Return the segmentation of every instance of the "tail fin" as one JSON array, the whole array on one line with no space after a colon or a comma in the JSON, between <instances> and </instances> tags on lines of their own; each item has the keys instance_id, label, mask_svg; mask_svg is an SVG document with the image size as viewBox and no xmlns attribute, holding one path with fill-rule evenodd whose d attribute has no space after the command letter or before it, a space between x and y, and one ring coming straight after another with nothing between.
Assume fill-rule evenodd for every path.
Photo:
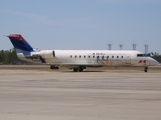
<instances>
[{"instance_id":1,"label":"tail fin","mask_svg":"<svg viewBox=\"0 0 161 120\"><path fill-rule=\"evenodd\" d=\"M20 34L11 34L8 36L6 37L10 37L9 38L17 52L19 51L24 52L30 52L35 51L33 49L27 42Z\"/></svg>"}]
</instances>

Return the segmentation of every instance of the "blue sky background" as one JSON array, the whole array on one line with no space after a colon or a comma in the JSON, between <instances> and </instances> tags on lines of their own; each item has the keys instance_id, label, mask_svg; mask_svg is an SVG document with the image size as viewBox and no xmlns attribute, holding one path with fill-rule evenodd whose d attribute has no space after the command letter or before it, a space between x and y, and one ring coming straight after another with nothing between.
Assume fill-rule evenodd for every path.
<instances>
[{"instance_id":1,"label":"blue sky background","mask_svg":"<svg viewBox=\"0 0 161 120\"><path fill-rule=\"evenodd\" d=\"M112 43L112 49L119 49L119 44L123 44L123 49L130 50L132 49L132 44L133 42L137 43L137 50L144 52L144 44L149 44L149 52L156 52L161 53L161 0L0 0L0 35L7 35L13 33L17 33L22 34L25 39L35 48L44 49L78 49L82 50L85 49L90 50L94 49L103 50L108 49L107 44ZM0 50L2 49L7 50L13 48L13 47L8 38L4 37L0 37Z\"/></svg>"}]
</instances>

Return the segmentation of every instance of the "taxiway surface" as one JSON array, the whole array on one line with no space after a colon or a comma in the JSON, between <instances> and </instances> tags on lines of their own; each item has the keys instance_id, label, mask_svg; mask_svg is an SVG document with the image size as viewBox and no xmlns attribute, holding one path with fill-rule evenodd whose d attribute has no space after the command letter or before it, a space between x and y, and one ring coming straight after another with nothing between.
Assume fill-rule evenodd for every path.
<instances>
[{"instance_id":1,"label":"taxiway surface","mask_svg":"<svg viewBox=\"0 0 161 120\"><path fill-rule=\"evenodd\" d=\"M35 70L22 69L0 69L0 120L19 120L17 119L26 120L161 120L161 71L150 71L149 73L145 73L142 71L114 71L103 71L75 73L68 71L58 71L42 70L42 71L34 69Z\"/></svg>"}]
</instances>

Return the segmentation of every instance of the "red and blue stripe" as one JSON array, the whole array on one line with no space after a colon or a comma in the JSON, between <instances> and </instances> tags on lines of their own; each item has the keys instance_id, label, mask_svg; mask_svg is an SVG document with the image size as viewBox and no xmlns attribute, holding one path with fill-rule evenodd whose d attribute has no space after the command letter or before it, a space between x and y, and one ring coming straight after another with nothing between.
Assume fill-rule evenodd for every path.
<instances>
[{"instance_id":1,"label":"red and blue stripe","mask_svg":"<svg viewBox=\"0 0 161 120\"><path fill-rule=\"evenodd\" d=\"M15 49L19 49L25 51L31 51L29 52L34 51L33 49L27 42L20 34L11 34L8 36L13 45Z\"/></svg>"}]
</instances>

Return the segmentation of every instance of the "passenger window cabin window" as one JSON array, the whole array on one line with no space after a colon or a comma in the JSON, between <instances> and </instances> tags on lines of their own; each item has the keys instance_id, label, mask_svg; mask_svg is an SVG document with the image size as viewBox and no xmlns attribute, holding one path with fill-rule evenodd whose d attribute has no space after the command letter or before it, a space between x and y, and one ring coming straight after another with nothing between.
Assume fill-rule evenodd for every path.
<instances>
[{"instance_id":1,"label":"passenger window cabin window","mask_svg":"<svg viewBox=\"0 0 161 120\"><path fill-rule=\"evenodd\" d=\"M78 57L81 58L81 55Z\"/></svg>"},{"instance_id":2,"label":"passenger window cabin window","mask_svg":"<svg viewBox=\"0 0 161 120\"><path fill-rule=\"evenodd\" d=\"M92 57L95 58L95 56Z\"/></svg>"},{"instance_id":3,"label":"passenger window cabin window","mask_svg":"<svg viewBox=\"0 0 161 120\"><path fill-rule=\"evenodd\" d=\"M70 55L70 58L72 58L72 55Z\"/></svg>"},{"instance_id":4,"label":"passenger window cabin window","mask_svg":"<svg viewBox=\"0 0 161 120\"><path fill-rule=\"evenodd\" d=\"M86 58L85 54L84 57L85 58Z\"/></svg>"},{"instance_id":5,"label":"passenger window cabin window","mask_svg":"<svg viewBox=\"0 0 161 120\"><path fill-rule=\"evenodd\" d=\"M75 58L77 58L77 55L75 55Z\"/></svg>"},{"instance_id":6,"label":"passenger window cabin window","mask_svg":"<svg viewBox=\"0 0 161 120\"><path fill-rule=\"evenodd\" d=\"M114 56L111 57L114 58Z\"/></svg>"},{"instance_id":7,"label":"passenger window cabin window","mask_svg":"<svg viewBox=\"0 0 161 120\"><path fill-rule=\"evenodd\" d=\"M110 56L107 56L107 60L109 57Z\"/></svg>"},{"instance_id":8,"label":"passenger window cabin window","mask_svg":"<svg viewBox=\"0 0 161 120\"><path fill-rule=\"evenodd\" d=\"M116 57L119 58L119 56Z\"/></svg>"},{"instance_id":9,"label":"passenger window cabin window","mask_svg":"<svg viewBox=\"0 0 161 120\"><path fill-rule=\"evenodd\" d=\"M90 56L87 57L90 58Z\"/></svg>"},{"instance_id":10,"label":"passenger window cabin window","mask_svg":"<svg viewBox=\"0 0 161 120\"><path fill-rule=\"evenodd\" d=\"M123 56L120 57L123 58Z\"/></svg>"}]
</instances>

